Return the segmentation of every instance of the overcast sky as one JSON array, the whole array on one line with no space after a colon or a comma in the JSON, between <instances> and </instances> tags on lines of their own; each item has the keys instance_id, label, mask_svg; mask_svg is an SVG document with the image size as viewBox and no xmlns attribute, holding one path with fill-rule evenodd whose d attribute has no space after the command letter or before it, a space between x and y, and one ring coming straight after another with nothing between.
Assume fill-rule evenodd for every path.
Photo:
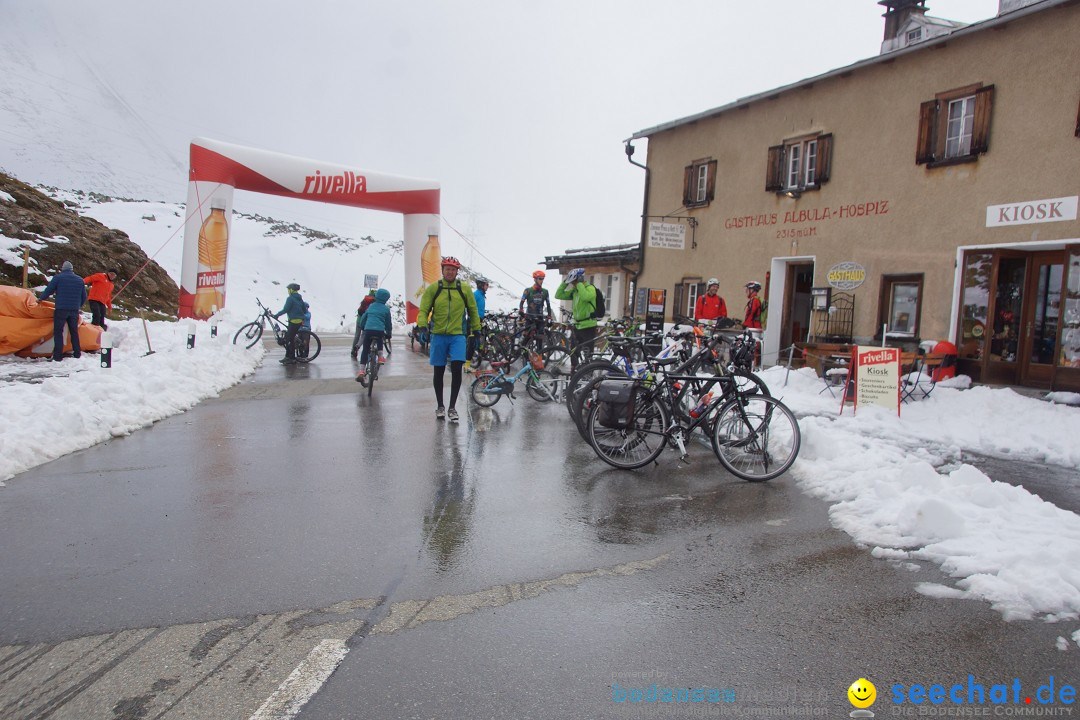
<instances>
[{"instance_id":1,"label":"overcast sky","mask_svg":"<svg viewBox=\"0 0 1080 720\"><path fill-rule=\"evenodd\" d=\"M187 188L185 174L162 160L169 155L186 170L188 141L198 135L377 171L438 180L443 188L443 217L457 230L474 239L479 251L522 282L543 257L570 248L638 241L644 172L626 162L622 140L640 130L876 55L883 36L882 7L873 0L773 0L743 3L724 0L523 1L493 0L370 2L363 0L182 0L0 0L0 16L35 4L48 10L62 43L77 48L82 63L116 95L116 108L141 124L160 146L160 157L146 159L166 196L151 199L182 200ZM318 227L344 217L355 235L402 236L399 216L294 202L296 220ZM996 15L998 0L930 0L929 14L972 23ZM443 246L501 281L511 281L444 226ZM282 201L238 192L237 210L263 213ZM645 142L635 157L644 162Z\"/></svg>"}]
</instances>

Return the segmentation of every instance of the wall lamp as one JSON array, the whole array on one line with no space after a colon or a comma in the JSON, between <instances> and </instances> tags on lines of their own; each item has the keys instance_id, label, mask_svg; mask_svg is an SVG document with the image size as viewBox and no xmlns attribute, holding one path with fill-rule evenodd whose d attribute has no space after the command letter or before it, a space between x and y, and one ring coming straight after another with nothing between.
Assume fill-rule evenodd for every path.
<instances>
[{"instance_id":1,"label":"wall lamp","mask_svg":"<svg viewBox=\"0 0 1080 720\"><path fill-rule=\"evenodd\" d=\"M785 196L793 199L797 199L801 197L801 192L796 189L790 189L781 193Z\"/></svg>"}]
</instances>

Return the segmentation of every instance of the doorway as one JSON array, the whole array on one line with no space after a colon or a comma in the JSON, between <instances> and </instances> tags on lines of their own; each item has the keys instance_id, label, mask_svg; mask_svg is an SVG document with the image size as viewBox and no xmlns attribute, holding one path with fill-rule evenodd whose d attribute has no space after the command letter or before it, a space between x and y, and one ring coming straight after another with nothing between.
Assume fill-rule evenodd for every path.
<instances>
[{"instance_id":1,"label":"doorway","mask_svg":"<svg viewBox=\"0 0 1080 720\"><path fill-rule=\"evenodd\" d=\"M784 306L780 343L780 348L788 348L796 342L807 342L811 317L814 263L801 263L799 264L788 264L786 270Z\"/></svg>"},{"instance_id":2,"label":"doorway","mask_svg":"<svg viewBox=\"0 0 1080 720\"><path fill-rule=\"evenodd\" d=\"M959 371L980 382L1024 385L1035 388L1074 390L1080 387L1079 363L1074 363L1072 354L1060 345L1070 333L1071 317L1065 310L1070 306L1072 275L1071 259L1077 255L1076 248L1061 250L1022 252L1015 249L979 250L965 253L961 294L960 324L957 330Z\"/></svg>"},{"instance_id":3,"label":"doorway","mask_svg":"<svg viewBox=\"0 0 1080 720\"><path fill-rule=\"evenodd\" d=\"M1039 253L1032 256L1031 273L1028 286L1030 290L1024 304L1024 326L1021 338L1020 374L1022 384L1049 388L1053 377L1054 364L1058 353L1057 345L1064 273L1064 260L1060 252L1048 253Z\"/></svg>"}]
</instances>

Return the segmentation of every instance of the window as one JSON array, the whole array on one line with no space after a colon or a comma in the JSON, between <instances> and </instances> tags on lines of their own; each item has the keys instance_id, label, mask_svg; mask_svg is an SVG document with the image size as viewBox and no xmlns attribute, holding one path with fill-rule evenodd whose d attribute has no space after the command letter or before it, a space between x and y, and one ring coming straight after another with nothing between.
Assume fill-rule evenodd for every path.
<instances>
[{"instance_id":1,"label":"window","mask_svg":"<svg viewBox=\"0 0 1080 720\"><path fill-rule=\"evenodd\" d=\"M708 205L714 198L717 161L705 159L697 161L685 168L684 181L683 203L685 207Z\"/></svg>"},{"instance_id":2,"label":"window","mask_svg":"<svg viewBox=\"0 0 1080 720\"><path fill-rule=\"evenodd\" d=\"M673 317L684 316L694 319L694 312L697 299L700 294L704 293L705 288L701 277L684 277L679 285L675 285L672 310Z\"/></svg>"},{"instance_id":3,"label":"window","mask_svg":"<svg viewBox=\"0 0 1080 720\"><path fill-rule=\"evenodd\" d=\"M933 167L937 165L975 161L978 155L987 152L994 85L984 86L971 86L939 94L935 99L922 103L920 110L920 119L917 143L916 163Z\"/></svg>"},{"instance_id":4,"label":"window","mask_svg":"<svg viewBox=\"0 0 1080 720\"><path fill-rule=\"evenodd\" d=\"M912 274L910 275L886 275L882 277L881 293L879 305L879 325L887 325L886 332L888 337L914 338L918 336L923 278L923 274Z\"/></svg>"},{"instance_id":5,"label":"window","mask_svg":"<svg viewBox=\"0 0 1080 720\"><path fill-rule=\"evenodd\" d=\"M906 33L906 44L911 44L919 42L922 38L922 31L921 27L916 29L910 30Z\"/></svg>"},{"instance_id":6,"label":"window","mask_svg":"<svg viewBox=\"0 0 1080 720\"><path fill-rule=\"evenodd\" d=\"M781 145L770 147L768 155L766 190L773 192L817 189L830 178L832 134L824 134L802 137L786 141Z\"/></svg>"}]
</instances>

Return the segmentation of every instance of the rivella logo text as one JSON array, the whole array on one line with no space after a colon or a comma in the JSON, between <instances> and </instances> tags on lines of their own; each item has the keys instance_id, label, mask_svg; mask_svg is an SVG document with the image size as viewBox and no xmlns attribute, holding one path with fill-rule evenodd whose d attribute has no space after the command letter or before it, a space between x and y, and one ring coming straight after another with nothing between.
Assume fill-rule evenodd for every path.
<instances>
[{"instance_id":1,"label":"rivella logo text","mask_svg":"<svg viewBox=\"0 0 1080 720\"><path fill-rule=\"evenodd\" d=\"M314 175L305 177L305 184L302 194L311 194L315 195L339 193L348 194L361 194L366 192L366 180L364 176L357 175L349 170L340 174L323 176L320 171L316 170Z\"/></svg>"},{"instance_id":2,"label":"rivella logo text","mask_svg":"<svg viewBox=\"0 0 1080 720\"><path fill-rule=\"evenodd\" d=\"M221 271L212 271L210 272L203 272L197 273L197 288L216 288L225 285L225 273Z\"/></svg>"}]
</instances>

